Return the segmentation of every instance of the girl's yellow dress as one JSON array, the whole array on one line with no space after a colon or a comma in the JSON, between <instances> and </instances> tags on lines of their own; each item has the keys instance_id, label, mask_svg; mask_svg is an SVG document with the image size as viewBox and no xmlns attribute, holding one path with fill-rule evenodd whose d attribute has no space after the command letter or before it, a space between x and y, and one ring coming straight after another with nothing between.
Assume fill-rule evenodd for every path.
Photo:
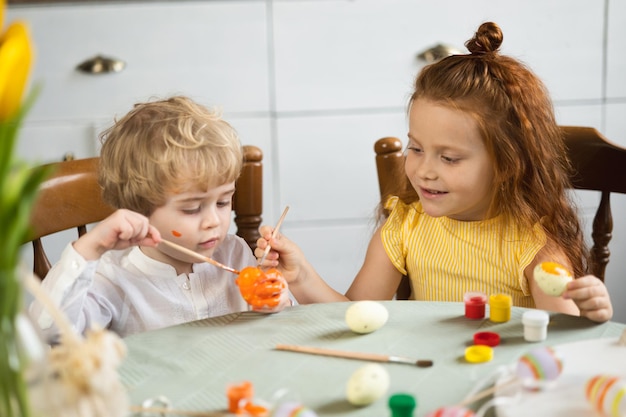
<instances>
[{"instance_id":1,"label":"girl's yellow dress","mask_svg":"<svg viewBox=\"0 0 626 417\"><path fill-rule=\"evenodd\" d=\"M514 306L535 307L525 275L524 270L533 260L538 252L546 243L546 236L539 223L531 230L522 230L512 222L506 222L502 216L483 221L459 221L444 217L434 218L424 213L420 201L407 205L394 196L387 201L386 206L391 212L381 231L383 245L394 266L403 274L409 276L412 288L411 299L434 301L453 301L462 302L464 293L468 291L482 291L489 295L501 293L510 295Z\"/></svg>"}]
</instances>

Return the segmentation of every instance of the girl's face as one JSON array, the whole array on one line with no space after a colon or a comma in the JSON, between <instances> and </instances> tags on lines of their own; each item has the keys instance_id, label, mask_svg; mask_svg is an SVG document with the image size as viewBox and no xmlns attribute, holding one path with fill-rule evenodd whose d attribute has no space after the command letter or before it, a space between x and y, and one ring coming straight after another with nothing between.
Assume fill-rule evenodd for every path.
<instances>
[{"instance_id":1,"label":"girl's face","mask_svg":"<svg viewBox=\"0 0 626 417\"><path fill-rule=\"evenodd\" d=\"M197 189L170 195L164 205L156 209L150 217L150 223L158 229L164 239L172 241L204 256L211 257L228 232L230 226L232 205L232 199L235 189L235 184L233 182L203 191ZM145 253L153 258L172 265L176 268L178 273L189 273L195 260L164 245L160 245L156 248L141 248Z\"/></svg>"},{"instance_id":2,"label":"girl's face","mask_svg":"<svg viewBox=\"0 0 626 417\"><path fill-rule=\"evenodd\" d=\"M433 217L445 216L462 221L473 221L485 219L494 191L492 186L494 175L491 159L480 135L477 124L471 116L463 111L444 106L428 100L419 98L412 103L409 115L409 138L405 168L406 173L417 193L426 213Z\"/></svg>"}]
</instances>

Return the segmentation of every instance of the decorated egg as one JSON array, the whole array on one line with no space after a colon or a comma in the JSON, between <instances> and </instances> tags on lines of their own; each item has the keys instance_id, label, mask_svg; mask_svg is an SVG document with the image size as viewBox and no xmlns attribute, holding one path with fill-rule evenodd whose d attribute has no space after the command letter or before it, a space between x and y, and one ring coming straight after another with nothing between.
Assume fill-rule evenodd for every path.
<instances>
[{"instance_id":1,"label":"decorated egg","mask_svg":"<svg viewBox=\"0 0 626 417\"><path fill-rule=\"evenodd\" d=\"M533 349L521 357L518 361L516 369L516 374L525 386L532 388L542 388L554 381L561 375L563 369L563 365L562 361L554 350L550 347L543 346Z\"/></svg>"},{"instance_id":2,"label":"decorated egg","mask_svg":"<svg viewBox=\"0 0 626 417\"><path fill-rule=\"evenodd\" d=\"M585 388L585 394L587 399L595 410L606 416L617 417L621 417L626 416L626 381L615 376L605 375L596 375L587 381Z\"/></svg>"},{"instance_id":3,"label":"decorated egg","mask_svg":"<svg viewBox=\"0 0 626 417\"><path fill-rule=\"evenodd\" d=\"M442 407L431 412L424 417L474 417L475 413L471 410L458 406L448 406L446 407Z\"/></svg>"},{"instance_id":4,"label":"decorated egg","mask_svg":"<svg viewBox=\"0 0 626 417\"><path fill-rule=\"evenodd\" d=\"M573 278L570 272L563 266L555 262L542 262L536 266L533 272L534 278L540 289L545 293L552 296L559 296L565 292L567 285Z\"/></svg>"},{"instance_id":5,"label":"decorated egg","mask_svg":"<svg viewBox=\"0 0 626 417\"><path fill-rule=\"evenodd\" d=\"M287 286L286 282L278 269L271 268L264 272L259 267L246 267L240 271L239 275L235 281L239 288L241 294L245 301L251 306L256 309L276 307L280 302L280 297L281 293Z\"/></svg>"},{"instance_id":6,"label":"decorated egg","mask_svg":"<svg viewBox=\"0 0 626 417\"><path fill-rule=\"evenodd\" d=\"M386 393L390 384L390 378L386 369L379 364L371 363L361 367L354 372L348 381L346 393L348 402L354 405L361 406L370 404L376 401Z\"/></svg>"},{"instance_id":7,"label":"decorated egg","mask_svg":"<svg viewBox=\"0 0 626 417\"><path fill-rule=\"evenodd\" d=\"M388 311L383 304L375 301L364 300L362 301L358 301L349 306L345 315L345 320L348 326L353 332L361 334L371 333L384 325L387 321L389 316Z\"/></svg>"}]
</instances>

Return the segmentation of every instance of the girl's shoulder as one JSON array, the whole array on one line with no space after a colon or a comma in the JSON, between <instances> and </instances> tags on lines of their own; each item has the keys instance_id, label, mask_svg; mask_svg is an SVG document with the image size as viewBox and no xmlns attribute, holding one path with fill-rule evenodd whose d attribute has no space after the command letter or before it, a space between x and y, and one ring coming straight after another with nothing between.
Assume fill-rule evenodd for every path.
<instances>
[{"instance_id":1,"label":"girl's shoulder","mask_svg":"<svg viewBox=\"0 0 626 417\"><path fill-rule=\"evenodd\" d=\"M386 201L384 205L385 209L389 212L388 222L405 221L408 217L411 219L418 217L422 213L421 202L417 201L410 203L406 203L397 196L390 196Z\"/></svg>"}]
</instances>

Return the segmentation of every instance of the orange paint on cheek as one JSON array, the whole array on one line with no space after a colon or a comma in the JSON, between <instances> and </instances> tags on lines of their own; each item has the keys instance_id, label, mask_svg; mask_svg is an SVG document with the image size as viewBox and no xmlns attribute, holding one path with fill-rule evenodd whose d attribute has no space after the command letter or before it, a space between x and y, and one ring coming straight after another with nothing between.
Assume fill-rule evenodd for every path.
<instances>
[{"instance_id":1,"label":"orange paint on cheek","mask_svg":"<svg viewBox=\"0 0 626 417\"><path fill-rule=\"evenodd\" d=\"M176 237L181 237L182 235L181 233L175 230L172 230L172 235Z\"/></svg>"}]
</instances>

